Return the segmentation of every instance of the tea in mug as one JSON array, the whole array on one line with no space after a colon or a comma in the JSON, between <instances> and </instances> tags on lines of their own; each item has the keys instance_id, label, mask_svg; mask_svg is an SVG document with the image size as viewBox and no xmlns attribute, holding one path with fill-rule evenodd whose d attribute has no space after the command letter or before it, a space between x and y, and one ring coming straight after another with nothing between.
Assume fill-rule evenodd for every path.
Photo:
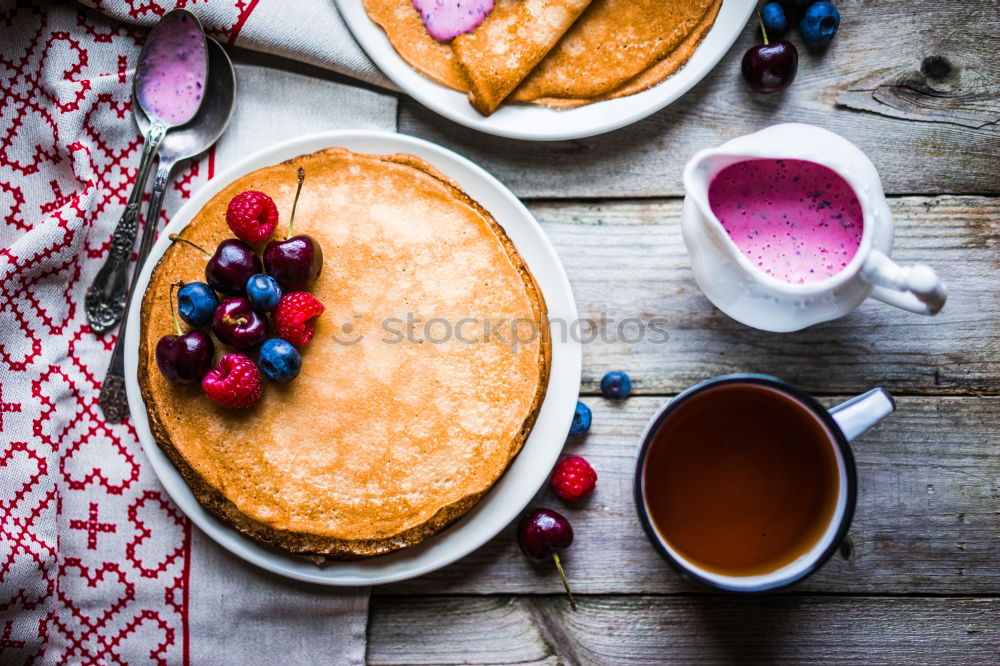
<instances>
[{"instance_id":1,"label":"tea in mug","mask_svg":"<svg viewBox=\"0 0 1000 666\"><path fill-rule=\"evenodd\" d=\"M780 390L752 383L719 385L687 398L661 425L651 442L643 474L643 485L649 518L662 537L685 561L717 575L750 576L774 572L812 551L833 519L840 492L840 475L835 449L837 443L828 428L810 408Z\"/></svg>"}]
</instances>

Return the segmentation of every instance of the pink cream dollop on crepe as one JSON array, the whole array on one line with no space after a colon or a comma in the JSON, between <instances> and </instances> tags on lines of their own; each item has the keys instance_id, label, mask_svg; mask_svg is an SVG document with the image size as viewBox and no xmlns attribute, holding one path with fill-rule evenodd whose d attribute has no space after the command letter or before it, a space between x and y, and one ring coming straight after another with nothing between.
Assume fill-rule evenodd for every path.
<instances>
[{"instance_id":1,"label":"pink cream dollop on crepe","mask_svg":"<svg viewBox=\"0 0 1000 666\"><path fill-rule=\"evenodd\" d=\"M422 21L430 35L440 42L444 42L452 39L457 36L474 30L486 17L492 11L494 4L493 0L412 0L413 4L418 11Z\"/></svg>"}]
</instances>

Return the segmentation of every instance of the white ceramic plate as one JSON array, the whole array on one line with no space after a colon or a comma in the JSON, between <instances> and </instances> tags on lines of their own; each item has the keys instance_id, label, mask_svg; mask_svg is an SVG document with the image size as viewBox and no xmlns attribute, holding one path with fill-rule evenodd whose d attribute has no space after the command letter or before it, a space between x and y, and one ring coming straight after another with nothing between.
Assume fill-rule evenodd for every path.
<instances>
[{"instance_id":1,"label":"white ceramic plate","mask_svg":"<svg viewBox=\"0 0 1000 666\"><path fill-rule=\"evenodd\" d=\"M298 138L256 153L218 175L188 200L160 235L139 278L127 324L125 362L128 403L143 448L166 491L192 521L219 544L236 555L267 570L301 580L330 585L354 586L386 583L418 576L452 563L484 544L519 515L546 479L559 454L568 431L579 392L581 369L581 349L578 341L553 339L551 372L548 389L536 423L523 448L499 483L467 514L448 529L414 547L384 556L349 562L330 562L320 565L259 544L214 517L201 507L180 475L153 440L137 380L141 300L154 266L169 245L168 234L180 232L207 201L226 185L252 170L332 146L342 146L357 152L381 154L407 153L420 157L456 181L472 197L488 209L507 232L540 285L551 318L572 322L578 315L568 279L555 252L536 220L516 197L496 179L470 161L434 144L404 135L365 131L335 131Z\"/></svg>"},{"instance_id":2,"label":"white ceramic plate","mask_svg":"<svg viewBox=\"0 0 1000 666\"><path fill-rule=\"evenodd\" d=\"M684 67L663 82L639 94L571 109L559 110L533 105L504 105L488 117L481 116L470 104L465 95L429 80L408 65L395 51L381 27L369 18L363 6L365 0L336 0L342 15L356 39L374 62L400 88L429 109L460 124L494 135L527 140L560 140L580 138L604 133L638 121L665 107L689 90L705 76L727 52L746 25L755 5L755 0L724 0L715 24Z\"/></svg>"}]
</instances>

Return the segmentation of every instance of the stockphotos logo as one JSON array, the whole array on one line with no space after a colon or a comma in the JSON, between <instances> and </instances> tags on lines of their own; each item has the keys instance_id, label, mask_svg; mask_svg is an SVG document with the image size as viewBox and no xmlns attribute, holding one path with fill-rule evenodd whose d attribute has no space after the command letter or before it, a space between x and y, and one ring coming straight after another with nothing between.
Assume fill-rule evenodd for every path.
<instances>
[{"instance_id":1,"label":"stockphotos logo","mask_svg":"<svg viewBox=\"0 0 1000 666\"><path fill-rule=\"evenodd\" d=\"M596 318L569 320L550 318L548 327L541 327L534 319L498 317L457 317L429 316L407 311L407 313L377 319L358 313L335 324L332 336L337 345L352 346L366 339L376 339L379 343L393 345L401 344L464 345L500 344L515 353L523 346L540 340L571 341L587 344L599 342L603 344L664 344L669 340L668 319L660 317L628 317L620 319L602 313ZM378 321L374 327L365 323L371 321Z\"/></svg>"}]
</instances>

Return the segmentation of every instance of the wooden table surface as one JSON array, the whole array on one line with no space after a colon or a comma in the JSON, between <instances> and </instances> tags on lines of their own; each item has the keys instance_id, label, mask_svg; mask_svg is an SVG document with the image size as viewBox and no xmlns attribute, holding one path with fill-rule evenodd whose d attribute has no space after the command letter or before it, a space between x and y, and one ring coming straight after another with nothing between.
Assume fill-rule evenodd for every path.
<instances>
[{"instance_id":1,"label":"wooden table surface","mask_svg":"<svg viewBox=\"0 0 1000 666\"><path fill-rule=\"evenodd\" d=\"M552 143L517 142L463 129L401 96L398 129L437 142L477 161L524 199L555 246L570 278L581 316L591 320L666 317L671 331L666 343L595 343L584 345L582 399L593 409L593 427L586 438L568 443L565 451L586 456L601 475L597 492L582 506L568 506L544 490L534 503L556 507L570 518L578 536L564 558L580 607L570 611L554 569L529 563L519 553L511 527L471 556L434 574L373 590L367 658L371 664L643 663L732 661L1000 663L1000 175L1000 10L993 0L953 2L841 0L841 32L824 53L801 50L798 78L786 93L763 97L748 92L739 75L739 58L756 39L751 26L710 76L672 106L626 129L590 139ZM858 507L848 540L821 571L791 592L750 599L710 594L682 582L652 549L639 529L631 494L639 435L647 420L668 397L711 375L744 371L769 373L788 380L832 403L879 385L896 395L899 411L853 444L860 475ZM864 149L879 168L897 224L895 259L932 264L949 288L949 300L941 315L927 319L870 300L849 316L793 334L761 333L730 320L709 303L694 283L679 229L682 165L697 150L784 120L809 122L837 131ZM608 370L626 370L634 381L634 397L615 405L599 396L598 381Z\"/></svg>"}]
</instances>

